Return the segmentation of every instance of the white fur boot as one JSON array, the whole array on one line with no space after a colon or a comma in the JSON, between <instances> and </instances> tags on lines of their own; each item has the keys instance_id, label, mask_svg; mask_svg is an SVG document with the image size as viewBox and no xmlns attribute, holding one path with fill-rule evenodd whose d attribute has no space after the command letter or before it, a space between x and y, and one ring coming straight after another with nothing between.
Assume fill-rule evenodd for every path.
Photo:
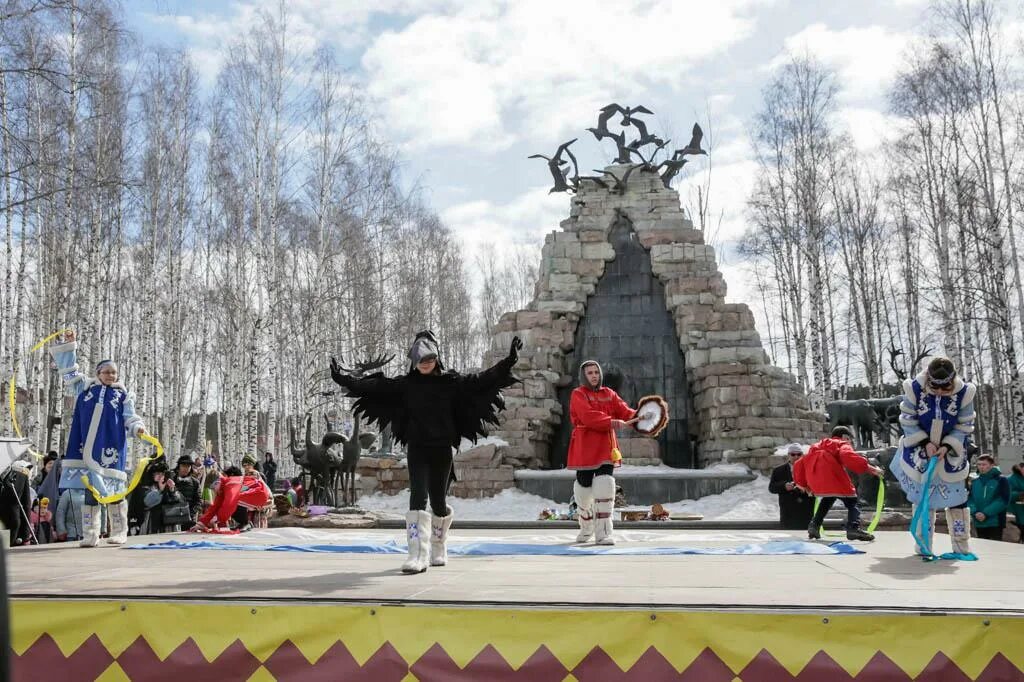
<instances>
[{"instance_id":1,"label":"white fur boot","mask_svg":"<svg viewBox=\"0 0 1024 682\"><path fill-rule=\"evenodd\" d=\"M931 550L934 555L935 553L934 542L936 514L935 510L931 510L928 515L929 534L927 538L927 545ZM914 541L914 553L918 555L922 555L922 552L916 541ZM917 505L912 505L912 518L917 510Z\"/></svg>"},{"instance_id":2,"label":"white fur boot","mask_svg":"<svg viewBox=\"0 0 1024 682\"><path fill-rule=\"evenodd\" d=\"M430 547L430 566L443 566L447 564L447 538L449 530L453 520L453 511L451 507L446 506L447 515L442 517L432 516Z\"/></svg>"},{"instance_id":3,"label":"white fur boot","mask_svg":"<svg viewBox=\"0 0 1024 682\"><path fill-rule=\"evenodd\" d=\"M946 509L946 518L952 545L952 552L960 554L970 554L969 544L971 525L970 509L966 508L950 508Z\"/></svg>"},{"instance_id":4,"label":"white fur boot","mask_svg":"<svg viewBox=\"0 0 1024 682\"><path fill-rule=\"evenodd\" d=\"M117 545L124 544L127 540L128 533L127 510L127 502L123 500L120 502L107 506L110 531L107 543Z\"/></svg>"},{"instance_id":5,"label":"white fur boot","mask_svg":"<svg viewBox=\"0 0 1024 682\"><path fill-rule=\"evenodd\" d=\"M594 499L595 515L595 543L599 545L614 545L612 516L614 507L615 495L615 480L613 476L601 475L594 478L592 487Z\"/></svg>"},{"instance_id":6,"label":"white fur boot","mask_svg":"<svg viewBox=\"0 0 1024 682\"><path fill-rule=\"evenodd\" d=\"M86 505L82 506L82 537L80 542L80 546L85 547L94 547L99 544L101 525L102 511L102 507L98 505Z\"/></svg>"},{"instance_id":7,"label":"white fur boot","mask_svg":"<svg viewBox=\"0 0 1024 682\"><path fill-rule=\"evenodd\" d=\"M408 548L408 558L402 567L402 572L411 574L420 573L426 571L430 560L430 541L431 515L428 511L411 510L406 513L406 525Z\"/></svg>"},{"instance_id":8,"label":"white fur boot","mask_svg":"<svg viewBox=\"0 0 1024 682\"><path fill-rule=\"evenodd\" d=\"M573 493L577 508L577 514L580 531L576 539L577 544L589 541L594 536L594 495L592 487L584 487L577 480L574 484Z\"/></svg>"}]
</instances>

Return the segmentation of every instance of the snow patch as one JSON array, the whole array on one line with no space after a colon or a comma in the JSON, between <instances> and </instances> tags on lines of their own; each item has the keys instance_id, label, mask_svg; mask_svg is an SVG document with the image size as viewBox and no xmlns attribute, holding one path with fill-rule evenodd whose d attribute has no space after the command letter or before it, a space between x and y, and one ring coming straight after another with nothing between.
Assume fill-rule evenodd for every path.
<instances>
[{"instance_id":1,"label":"snow patch","mask_svg":"<svg viewBox=\"0 0 1024 682\"><path fill-rule=\"evenodd\" d=\"M476 443L464 438L461 441L458 448L458 452L463 452L476 447L487 445L494 445L497 447L502 447L509 446L508 442L500 438L492 436L489 436L484 438L478 439Z\"/></svg>"},{"instance_id":2,"label":"snow patch","mask_svg":"<svg viewBox=\"0 0 1024 682\"><path fill-rule=\"evenodd\" d=\"M688 500L662 505L672 513L680 512L703 515L704 520L775 520L778 516L777 497L768 491L769 478L759 474L755 480L735 485L720 494L707 496L696 500ZM560 511L568 511L568 506L511 487L492 497L479 499L448 497L446 502L453 507L457 526L458 520L505 521L536 521L542 510L554 508ZM400 494L389 496L378 493L360 498L358 505L367 510L403 516L408 509L408 490Z\"/></svg>"}]
</instances>

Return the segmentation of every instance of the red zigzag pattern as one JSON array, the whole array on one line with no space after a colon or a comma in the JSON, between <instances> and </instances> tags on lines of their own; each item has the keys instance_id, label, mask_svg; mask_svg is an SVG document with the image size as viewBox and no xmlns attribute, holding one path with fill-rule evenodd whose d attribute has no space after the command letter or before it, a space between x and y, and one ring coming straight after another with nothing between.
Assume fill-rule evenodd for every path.
<instances>
[{"instance_id":1,"label":"red zigzag pattern","mask_svg":"<svg viewBox=\"0 0 1024 682\"><path fill-rule=\"evenodd\" d=\"M748 682L1024 682L1024 673L1001 654L996 654L977 678L971 679L947 656L939 651L920 674L912 678L881 652L876 653L857 675L852 675L825 653L820 650L797 675L790 674L768 651L762 650L740 671L734 671L707 647L684 670L678 670L657 650L651 646L625 671L602 648L594 647L571 671L545 646L541 646L520 666L514 669L492 645L487 645L463 668L437 643L410 665L389 642L384 644L361 666L340 640L315 661L309 661L294 643L286 640L262 665L238 639L213 660L208 662L193 639L187 639L165 658L161 660L141 635L121 654L114 658L95 634L66 657L49 634L43 634L21 655L12 652L13 679L18 682L66 680L94 680L116 661L131 680L146 682L177 682L183 679L202 680L248 679L262 666L278 680L285 682L324 682L338 680L349 682L400 682L410 672L422 682L467 682L484 679L495 682L561 682L571 672L579 682L731 682L735 679Z\"/></svg>"}]
</instances>

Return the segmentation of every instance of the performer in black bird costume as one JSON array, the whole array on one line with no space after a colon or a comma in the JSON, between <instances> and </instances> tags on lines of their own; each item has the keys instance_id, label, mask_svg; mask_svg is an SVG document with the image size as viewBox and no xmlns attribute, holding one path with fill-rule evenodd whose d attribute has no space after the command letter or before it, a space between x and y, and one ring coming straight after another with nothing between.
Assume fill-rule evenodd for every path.
<instances>
[{"instance_id":1,"label":"performer in black bird costume","mask_svg":"<svg viewBox=\"0 0 1024 682\"><path fill-rule=\"evenodd\" d=\"M453 452L463 437L473 441L487 434L487 424L498 424L497 413L505 408L500 390L519 381L511 372L522 346L519 337L514 337L507 357L479 374L462 374L445 368L440 357L438 343L431 331L417 333L408 354L410 364L408 374L392 378L376 373L365 377L349 374L332 357L331 370L333 380L356 398L354 410L382 430L391 424L395 439L406 445L410 488L409 510L406 517L408 557L401 570L406 573L422 573L430 566L444 566L447 562L447 535L453 519L452 511L445 499L452 474ZM428 498L432 515L426 511Z\"/></svg>"}]
</instances>

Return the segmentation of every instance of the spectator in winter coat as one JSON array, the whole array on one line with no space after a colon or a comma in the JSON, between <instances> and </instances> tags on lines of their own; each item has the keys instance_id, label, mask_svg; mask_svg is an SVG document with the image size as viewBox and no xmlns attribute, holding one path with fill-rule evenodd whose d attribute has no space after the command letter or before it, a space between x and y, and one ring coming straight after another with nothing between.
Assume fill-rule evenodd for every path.
<instances>
[{"instance_id":1,"label":"spectator in winter coat","mask_svg":"<svg viewBox=\"0 0 1024 682\"><path fill-rule=\"evenodd\" d=\"M52 527L53 515L49 507L49 499L45 497L33 501L30 518L36 538L37 544L47 544L53 541Z\"/></svg>"},{"instance_id":2,"label":"spectator in winter coat","mask_svg":"<svg viewBox=\"0 0 1024 682\"><path fill-rule=\"evenodd\" d=\"M10 546L16 546L29 543L33 535L29 516L31 508L32 494L29 483L33 468L31 464L24 461L15 461L0 480L0 520L10 532Z\"/></svg>"},{"instance_id":3,"label":"spectator in winter coat","mask_svg":"<svg viewBox=\"0 0 1024 682\"><path fill-rule=\"evenodd\" d=\"M803 446L798 443L788 445L787 452L789 461L773 469L768 490L778 496L781 526L787 530L803 530L808 528L813 514L814 498L796 485L793 479L793 467L803 455Z\"/></svg>"},{"instance_id":4,"label":"spectator in winter coat","mask_svg":"<svg viewBox=\"0 0 1024 682\"><path fill-rule=\"evenodd\" d=\"M866 458L853 450L853 433L846 426L836 426L828 437L812 445L807 454L800 458L794 466L794 480L798 486L820 498L818 508L808 528L809 539L820 539L820 529L826 515L837 499L841 499L847 510L846 534L848 539L872 541L875 536L860 529L860 512L857 506L857 493L847 472L862 473L868 472L876 476L882 476L882 470L869 464Z\"/></svg>"},{"instance_id":5,"label":"spectator in winter coat","mask_svg":"<svg viewBox=\"0 0 1024 682\"><path fill-rule=\"evenodd\" d=\"M62 492L58 502L54 520L57 542L81 540L83 531L82 512L85 501L85 490L79 489L67 489ZM105 511L101 520L101 535L107 533Z\"/></svg>"},{"instance_id":6,"label":"spectator in winter coat","mask_svg":"<svg viewBox=\"0 0 1024 682\"><path fill-rule=\"evenodd\" d=\"M39 488L53 469L55 462L59 459L59 455L56 451L50 450L43 460L42 466L32 481L32 487L38 491Z\"/></svg>"},{"instance_id":7,"label":"spectator in winter coat","mask_svg":"<svg viewBox=\"0 0 1024 682\"><path fill-rule=\"evenodd\" d=\"M159 468L153 471L153 484L144 496L144 502L147 512L143 530L143 534L151 534L167 532L174 532L181 529L176 525L169 525L164 522L164 506L183 501L181 494L176 490L174 480L167 475L166 468Z\"/></svg>"},{"instance_id":8,"label":"spectator in winter coat","mask_svg":"<svg viewBox=\"0 0 1024 682\"><path fill-rule=\"evenodd\" d=\"M968 505L979 539L1002 540L1002 534L1006 524L1006 512L1010 499L1010 486L1006 478L1002 477L1000 469L995 466L994 459L989 455L982 455L977 459L978 476L970 486Z\"/></svg>"},{"instance_id":9,"label":"spectator in winter coat","mask_svg":"<svg viewBox=\"0 0 1024 682\"><path fill-rule=\"evenodd\" d=\"M264 477L272 493L274 492L276 484L276 475L278 467L272 453L268 451L265 454L265 459L263 465L263 471Z\"/></svg>"},{"instance_id":10,"label":"spectator in winter coat","mask_svg":"<svg viewBox=\"0 0 1024 682\"><path fill-rule=\"evenodd\" d=\"M290 506L297 508L305 507L306 499L305 490L300 477L294 477L289 482L289 487L286 492Z\"/></svg>"},{"instance_id":11,"label":"spectator in winter coat","mask_svg":"<svg viewBox=\"0 0 1024 682\"><path fill-rule=\"evenodd\" d=\"M1012 474L1007 478L1010 494L1010 500L1008 511L1014 516L1016 524L1020 533L1019 541L1024 544L1024 463L1018 463L1012 467Z\"/></svg>"},{"instance_id":12,"label":"spectator in winter coat","mask_svg":"<svg viewBox=\"0 0 1024 682\"><path fill-rule=\"evenodd\" d=\"M190 513L190 520L182 525L182 530L188 530L198 518L202 510L202 499L200 489L200 482L192 475L193 461L189 455L183 455L176 461L176 469L173 479L174 486L188 505Z\"/></svg>"},{"instance_id":13,"label":"spectator in winter coat","mask_svg":"<svg viewBox=\"0 0 1024 682\"><path fill-rule=\"evenodd\" d=\"M212 456L206 456L203 462L204 468L204 476L202 480L202 497L204 510L212 504L215 496L215 487L220 477L220 472L217 461Z\"/></svg>"}]
</instances>

